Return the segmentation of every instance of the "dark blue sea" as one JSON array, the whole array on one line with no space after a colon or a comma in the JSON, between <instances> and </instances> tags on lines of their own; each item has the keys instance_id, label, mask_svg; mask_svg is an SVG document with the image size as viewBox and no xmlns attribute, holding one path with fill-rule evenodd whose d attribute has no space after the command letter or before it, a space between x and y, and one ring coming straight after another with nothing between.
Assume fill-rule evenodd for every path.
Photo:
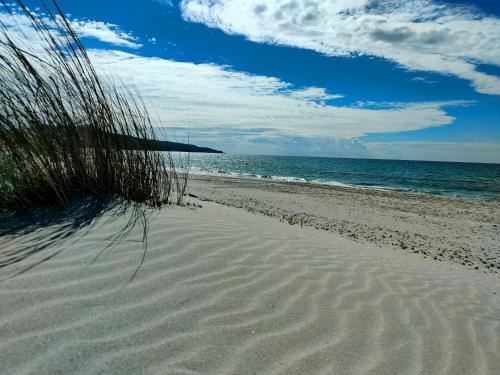
<instances>
[{"instance_id":1,"label":"dark blue sea","mask_svg":"<svg viewBox=\"0 0 500 375\"><path fill-rule=\"evenodd\" d=\"M325 184L401 191L493 201L500 201L500 164L459 163L447 162L359 159L253 155L218 154L190 154L190 172L277 180L298 181Z\"/></svg>"}]
</instances>

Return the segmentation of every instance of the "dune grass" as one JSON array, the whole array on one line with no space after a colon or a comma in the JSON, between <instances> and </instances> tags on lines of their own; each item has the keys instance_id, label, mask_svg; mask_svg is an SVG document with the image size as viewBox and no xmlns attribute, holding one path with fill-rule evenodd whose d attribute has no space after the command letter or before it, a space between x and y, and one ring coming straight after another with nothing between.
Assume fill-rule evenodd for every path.
<instances>
[{"instance_id":1,"label":"dune grass","mask_svg":"<svg viewBox=\"0 0 500 375\"><path fill-rule=\"evenodd\" d=\"M31 13L21 0L17 0L16 10L27 18L38 40L29 44L27 40L4 24L0 24L0 208L21 210L33 207L52 206L67 208L73 198L112 195L128 201L145 203L156 207L168 202L179 203L184 195L186 176L177 174L170 155L127 145L127 138L119 135L128 135L145 144L156 137L153 121L137 91L126 89L123 83L98 75L83 45L68 20L55 1L50 9L45 7L45 15ZM11 11L8 4L0 0L6 10Z\"/></svg>"}]
</instances>

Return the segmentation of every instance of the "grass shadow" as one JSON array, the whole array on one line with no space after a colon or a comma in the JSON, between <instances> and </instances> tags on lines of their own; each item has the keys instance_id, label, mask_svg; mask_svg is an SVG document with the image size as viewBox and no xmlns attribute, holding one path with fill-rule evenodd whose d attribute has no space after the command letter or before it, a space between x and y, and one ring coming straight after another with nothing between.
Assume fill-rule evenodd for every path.
<instances>
[{"instance_id":1,"label":"grass shadow","mask_svg":"<svg viewBox=\"0 0 500 375\"><path fill-rule=\"evenodd\" d=\"M104 240L107 244L93 259L92 264L103 254L114 247L127 238L131 231L139 225L142 229L142 238L139 242L143 245L141 258L129 281L133 281L145 259L147 248L147 242L148 224L150 209L143 205L129 202L113 197L89 197L75 200L66 210L59 210L47 208L33 209L21 213L9 211L0 211L0 241L2 245L0 249L0 270L30 259L25 266L21 265L12 273L0 281L12 278L28 271L57 255L67 248L66 246L54 251L49 250L62 241L69 240L77 233L76 241L98 225L102 225L115 219L120 216L127 215L127 222L117 230L113 232ZM70 241L67 246L72 246Z\"/></svg>"}]
</instances>

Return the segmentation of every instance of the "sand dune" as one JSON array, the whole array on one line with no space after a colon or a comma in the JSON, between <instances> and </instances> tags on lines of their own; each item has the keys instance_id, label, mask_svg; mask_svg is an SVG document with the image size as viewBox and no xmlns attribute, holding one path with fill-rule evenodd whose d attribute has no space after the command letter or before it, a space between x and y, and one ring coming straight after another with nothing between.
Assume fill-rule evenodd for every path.
<instances>
[{"instance_id":1,"label":"sand dune","mask_svg":"<svg viewBox=\"0 0 500 375\"><path fill-rule=\"evenodd\" d=\"M43 251L21 262L0 269L0 361L2 374L342 374L500 374L500 278L496 275L469 271L458 264L434 261L368 244L357 243L333 233L281 223L275 218L254 215L243 210L202 201L203 208L168 208L150 215L146 249L141 241L143 234L141 225L124 230L128 216L113 217L110 212L89 226L51 242ZM61 229L55 225L22 236L6 235L0 237L0 249L33 249ZM55 255L25 272L12 276L49 255Z\"/></svg>"}]
</instances>

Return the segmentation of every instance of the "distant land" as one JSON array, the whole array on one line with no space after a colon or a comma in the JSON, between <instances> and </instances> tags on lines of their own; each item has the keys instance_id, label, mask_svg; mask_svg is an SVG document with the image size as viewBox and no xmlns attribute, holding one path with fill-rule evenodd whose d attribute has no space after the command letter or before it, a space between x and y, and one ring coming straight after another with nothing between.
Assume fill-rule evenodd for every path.
<instances>
[{"instance_id":1,"label":"distant land","mask_svg":"<svg viewBox=\"0 0 500 375\"><path fill-rule=\"evenodd\" d=\"M157 140L143 140L133 136L124 134L116 135L105 133L111 137L116 137L117 142L123 149L132 150L142 150L146 149L154 151L188 152L195 153L216 153L221 154L225 152L206 147L201 147L191 144ZM87 137L85 133L89 130L84 127L80 127L78 131L81 135L85 144ZM48 132L53 131L55 133L47 133L57 137L58 128L53 127L47 127ZM9 131L15 131L14 129Z\"/></svg>"},{"instance_id":2,"label":"distant land","mask_svg":"<svg viewBox=\"0 0 500 375\"><path fill-rule=\"evenodd\" d=\"M175 142L155 140L149 140L146 142L135 137L127 135L120 135L119 137L120 141L124 143L124 148L129 149L136 150L140 150L146 148L150 150L157 151L185 152L200 153L223 153L223 151L213 149L205 147L199 147L195 145Z\"/></svg>"}]
</instances>

